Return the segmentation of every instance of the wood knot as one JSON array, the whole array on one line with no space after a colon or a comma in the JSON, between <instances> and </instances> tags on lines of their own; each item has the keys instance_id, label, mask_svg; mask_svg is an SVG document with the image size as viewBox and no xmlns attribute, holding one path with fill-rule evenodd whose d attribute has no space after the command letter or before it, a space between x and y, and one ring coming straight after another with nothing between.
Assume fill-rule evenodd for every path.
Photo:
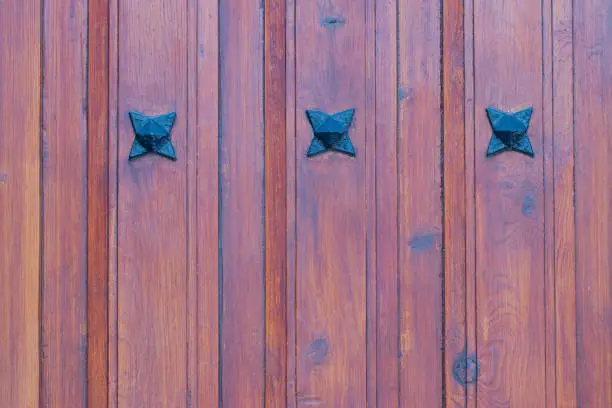
<instances>
[{"instance_id":1,"label":"wood knot","mask_svg":"<svg viewBox=\"0 0 612 408\"><path fill-rule=\"evenodd\" d=\"M534 197L530 195L526 195L523 199L521 210L523 215L526 217L531 217L535 210L536 206L535 198Z\"/></svg>"},{"instance_id":2,"label":"wood knot","mask_svg":"<svg viewBox=\"0 0 612 408\"><path fill-rule=\"evenodd\" d=\"M337 28L346 24L346 20L344 17L340 16L330 16L323 18L321 22L321 26L322 26L329 29L334 30Z\"/></svg>"},{"instance_id":3,"label":"wood knot","mask_svg":"<svg viewBox=\"0 0 612 408\"><path fill-rule=\"evenodd\" d=\"M453 364L453 377L458 383L464 387L467 387L467 385L476 383L477 380L480 373L480 366L474 353L468 355L463 352L461 352L456 358Z\"/></svg>"},{"instance_id":4,"label":"wood knot","mask_svg":"<svg viewBox=\"0 0 612 408\"><path fill-rule=\"evenodd\" d=\"M328 354L329 347L328 342L325 338L316 338L309 346L306 355L312 360L315 365L320 365L324 363L327 358Z\"/></svg>"}]
</instances>

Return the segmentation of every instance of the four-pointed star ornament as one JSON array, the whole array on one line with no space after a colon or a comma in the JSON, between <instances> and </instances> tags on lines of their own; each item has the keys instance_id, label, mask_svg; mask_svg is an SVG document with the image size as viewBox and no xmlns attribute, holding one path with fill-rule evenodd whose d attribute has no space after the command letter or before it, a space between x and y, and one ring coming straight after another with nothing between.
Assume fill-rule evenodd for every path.
<instances>
[{"instance_id":1,"label":"four-pointed star ornament","mask_svg":"<svg viewBox=\"0 0 612 408\"><path fill-rule=\"evenodd\" d=\"M306 114L314 132L314 136L307 153L307 157L312 157L328 150L332 150L346 154L355 157L355 149L348 135L348 129L352 122L355 110L350 109L330 115L323 112L314 110L307 110Z\"/></svg>"},{"instance_id":2,"label":"four-pointed star ornament","mask_svg":"<svg viewBox=\"0 0 612 408\"><path fill-rule=\"evenodd\" d=\"M504 151L510 150L519 152L534 158L534 152L528 137L527 132L532 114L534 108L530 108L517 112L503 112L490 107L486 110L493 132L487 151L487 156L491 156Z\"/></svg>"},{"instance_id":3,"label":"four-pointed star ornament","mask_svg":"<svg viewBox=\"0 0 612 408\"><path fill-rule=\"evenodd\" d=\"M177 114L173 112L156 116L147 116L138 112L129 112L129 116L136 135L129 155L129 160L133 160L146 154L152 152L172 160L176 160L176 154L170 139L170 132Z\"/></svg>"}]
</instances>

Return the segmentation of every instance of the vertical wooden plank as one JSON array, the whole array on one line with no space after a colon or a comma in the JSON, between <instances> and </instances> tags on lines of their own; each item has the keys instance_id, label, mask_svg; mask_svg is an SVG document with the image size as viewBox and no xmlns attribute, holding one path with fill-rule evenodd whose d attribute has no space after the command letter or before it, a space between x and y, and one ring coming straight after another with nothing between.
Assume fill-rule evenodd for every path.
<instances>
[{"instance_id":1,"label":"vertical wooden plank","mask_svg":"<svg viewBox=\"0 0 612 408\"><path fill-rule=\"evenodd\" d=\"M377 302L377 255L378 241L376 225L377 221L376 170L377 163L376 142L376 14L376 0L365 0L365 40L365 82L364 86L365 96L364 124L365 140L365 182L366 206L365 223L366 301L366 407L377 408L377 379L379 368L377 364L378 335Z\"/></svg>"},{"instance_id":2,"label":"vertical wooden plank","mask_svg":"<svg viewBox=\"0 0 612 408\"><path fill-rule=\"evenodd\" d=\"M223 405L229 407L262 407L264 403L265 375L264 371L265 345L264 218L264 85L263 59L264 53L262 41L264 33L263 16L263 4L246 0L221 1L219 14L220 28L220 159L221 217L222 309L221 317L222 343L221 348L222 377L221 381Z\"/></svg>"},{"instance_id":3,"label":"vertical wooden plank","mask_svg":"<svg viewBox=\"0 0 612 408\"><path fill-rule=\"evenodd\" d=\"M118 407L185 406L187 385L186 342L186 272L187 234L186 205L187 195L186 166L188 157L186 144L187 106L187 2L123 0L119 2L119 44L118 123L119 129L118 184ZM148 114L162 114L175 110L177 117L170 136L179 160L175 162L150 154L130 162L128 158L134 135L128 115L128 111L138 111Z\"/></svg>"},{"instance_id":4,"label":"vertical wooden plank","mask_svg":"<svg viewBox=\"0 0 612 408\"><path fill-rule=\"evenodd\" d=\"M475 163L477 273L478 347L478 359L481 369L478 385L478 404L488 407L515 406L526 407L545 407L545 324L544 215L542 129L542 5L523 2L500 3L483 0L475 0L475 34ZM508 152L486 159L487 148L492 132L484 109L489 105L509 112L532 106L534 111L528 133L536 155L532 158L515 152Z\"/></svg>"},{"instance_id":5,"label":"vertical wooden plank","mask_svg":"<svg viewBox=\"0 0 612 408\"><path fill-rule=\"evenodd\" d=\"M119 0L108 0L109 5L108 65L109 86L108 91L108 125L109 129L108 138L108 159L109 163L108 170L108 408L117 408L119 404L119 390L118 386L119 374L119 354L118 289L118 274L119 270L118 253L118 226L119 162L119 125L118 121L119 65Z\"/></svg>"},{"instance_id":6,"label":"vertical wooden plank","mask_svg":"<svg viewBox=\"0 0 612 408\"><path fill-rule=\"evenodd\" d=\"M555 310L555 235L554 212L554 141L553 72L554 68L553 53L553 0L542 0L542 107L541 111L542 119L542 148L543 170L543 214L544 224L543 228L544 286L544 316L545 322L544 341L545 363L545 408L556 408L556 372Z\"/></svg>"},{"instance_id":7,"label":"vertical wooden plank","mask_svg":"<svg viewBox=\"0 0 612 408\"><path fill-rule=\"evenodd\" d=\"M108 29L109 19L109 0L91 0L88 4L88 49L97 51L88 54L88 78L87 89L88 151L87 184L88 188L87 205L87 380L87 406L93 408L108 408L108 184L109 159L108 150L108 100L109 82L108 71L109 33Z\"/></svg>"},{"instance_id":8,"label":"vertical wooden plank","mask_svg":"<svg viewBox=\"0 0 612 408\"><path fill-rule=\"evenodd\" d=\"M81 407L86 404L87 370L87 313L86 308L87 278L87 64L87 5L83 2L63 2L45 1L43 7L43 68L43 251L42 365L41 404L47 407Z\"/></svg>"},{"instance_id":9,"label":"vertical wooden plank","mask_svg":"<svg viewBox=\"0 0 612 408\"><path fill-rule=\"evenodd\" d=\"M442 356L443 340L442 277L443 273L441 249L442 242L441 164L442 119L441 114L441 28L440 24L441 2L425 0L400 0L398 13L399 89L399 132L398 143L399 205L398 214L399 239L399 277L400 373L400 407L425 406L429 407L440 406L442 402L443 367Z\"/></svg>"},{"instance_id":10,"label":"vertical wooden plank","mask_svg":"<svg viewBox=\"0 0 612 408\"><path fill-rule=\"evenodd\" d=\"M219 328L219 183L219 51L218 9L219 2L215 0L197 0L197 23L193 30L197 32L197 50L189 50L197 53L197 106L190 107L196 114L196 131L190 139L190 149L197 151L196 182L197 272L196 276L197 292L197 390L193 391L193 406L201 408L218 407L220 403Z\"/></svg>"},{"instance_id":11,"label":"vertical wooden plank","mask_svg":"<svg viewBox=\"0 0 612 408\"><path fill-rule=\"evenodd\" d=\"M475 156L475 68L474 63L475 41L474 22L475 0L464 0L463 22L464 42L464 75L465 85L464 89L465 95L464 101L465 139L464 151L465 159L465 227L465 309L466 355L477 356L477 317L476 284L477 279L476 266L476 229ZM477 382L466 387L466 408L475 408L477 401Z\"/></svg>"},{"instance_id":12,"label":"vertical wooden plank","mask_svg":"<svg viewBox=\"0 0 612 408\"><path fill-rule=\"evenodd\" d=\"M365 0L365 82L364 86L365 96L364 126L365 138L365 161L366 217L365 223L366 235L365 247L366 268L366 407L376 408L378 396L378 322L377 281L378 275L377 264L378 238L376 228L377 217L376 176L377 157L376 148L376 11L376 0Z\"/></svg>"},{"instance_id":13,"label":"vertical wooden plank","mask_svg":"<svg viewBox=\"0 0 612 408\"><path fill-rule=\"evenodd\" d=\"M576 372L576 281L574 187L574 97L573 12L572 0L553 0L552 26L553 58L553 96L553 123L554 213L555 246L554 250L555 300L555 334L556 406L560 408L572 408L578 406L576 390L577 381Z\"/></svg>"},{"instance_id":14,"label":"vertical wooden plank","mask_svg":"<svg viewBox=\"0 0 612 408\"><path fill-rule=\"evenodd\" d=\"M265 30L264 34L265 60L264 72L265 122L265 256L266 307L265 324L266 329L265 370L266 385L265 396L265 406L269 408L286 408L287 375L286 371L287 357L287 299L286 295L287 285L286 277L287 211L286 202L287 198L286 133L285 121L286 117L285 37L286 31L285 23L286 11L285 0L265 0Z\"/></svg>"},{"instance_id":15,"label":"vertical wooden plank","mask_svg":"<svg viewBox=\"0 0 612 408\"><path fill-rule=\"evenodd\" d=\"M199 265L198 248L199 241L198 214L198 191L197 187L198 179L199 138L198 129L198 98L199 94L198 81L198 56L201 52L198 46L199 24L199 0L187 0L186 32L187 42L187 79L186 135L187 162L186 167L186 185L187 191L186 202L186 315L186 404L188 408L199 405L199 349L198 327L199 293L201 289L198 278ZM212 253L218 244L218 239L216 244L209 241L205 242ZM203 176L208 179L216 179L217 173L214 169L211 173ZM205 290L218 291L218 287L212 287L206 284ZM216 107L215 101L211 101L212 109ZM218 219L215 214L211 214L213 219ZM213 385L218 385L218 381L213 381ZM207 371L214 374L214 370Z\"/></svg>"},{"instance_id":16,"label":"vertical wooden plank","mask_svg":"<svg viewBox=\"0 0 612 408\"><path fill-rule=\"evenodd\" d=\"M296 225L297 343L297 406L304 407L319 404L332 407L353 407L366 405L366 251L365 122L367 118L365 95L365 2L332 1L296 3L296 186L297 192ZM319 109L331 114L350 108L356 109L349 135L356 150L356 159L331 151L312 158L305 157L313 135L305 113L306 109Z\"/></svg>"},{"instance_id":17,"label":"vertical wooden plank","mask_svg":"<svg viewBox=\"0 0 612 408\"><path fill-rule=\"evenodd\" d=\"M285 54L286 90L285 118L286 140L286 155L285 160L287 168L286 179L287 184L286 189L287 197L286 202L287 210L286 255L287 319L287 408L296 408L297 402L297 310L296 298L297 294L296 277L297 266L296 259L297 252L296 209L297 198L296 179L296 156L303 153L296 151L296 42L296 7L295 0L286 0L286 34Z\"/></svg>"},{"instance_id":18,"label":"vertical wooden plank","mask_svg":"<svg viewBox=\"0 0 612 408\"><path fill-rule=\"evenodd\" d=\"M397 1L376 1L376 29L377 33L376 54L376 152L377 256L377 364L379 368L377 378L378 408L397 408L399 404L399 340L398 255L398 173L397 162L398 112L397 29Z\"/></svg>"},{"instance_id":19,"label":"vertical wooden plank","mask_svg":"<svg viewBox=\"0 0 612 408\"><path fill-rule=\"evenodd\" d=\"M0 38L0 102L0 121L3 125L3 134L0 139L0 311L0 394L2 404L11 407L39 407L39 369L40 251L41 229L40 225L41 205L40 187L41 147L40 143L41 87L41 2L37 0L0 3L0 26L3 32Z\"/></svg>"},{"instance_id":20,"label":"vertical wooden plank","mask_svg":"<svg viewBox=\"0 0 612 408\"><path fill-rule=\"evenodd\" d=\"M577 354L578 406L587 408L612 406L612 275L612 205L612 167L610 163L612 144L610 137L611 120L609 112L612 107L612 75L610 71L612 52L609 45L612 40L612 3L604 0L594 0L587 2L574 2L574 56L575 60L574 99L575 143L576 271Z\"/></svg>"},{"instance_id":21,"label":"vertical wooden plank","mask_svg":"<svg viewBox=\"0 0 612 408\"><path fill-rule=\"evenodd\" d=\"M464 40L464 5L462 0L443 1L443 104L444 118L443 125L444 131L443 154L444 240L444 280L445 352L444 359L445 403L447 407L466 407L466 385L457 381L453 373L457 359L465 358L468 354L466 332L466 175L465 152L466 148Z\"/></svg>"}]
</instances>

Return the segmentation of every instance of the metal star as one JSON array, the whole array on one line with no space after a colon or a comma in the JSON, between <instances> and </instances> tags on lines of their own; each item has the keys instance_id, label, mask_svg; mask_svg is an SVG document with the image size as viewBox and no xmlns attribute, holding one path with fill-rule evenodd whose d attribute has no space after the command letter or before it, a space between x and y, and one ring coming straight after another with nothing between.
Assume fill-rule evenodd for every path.
<instances>
[{"instance_id":1,"label":"metal star","mask_svg":"<svg viewBox=\"0 0 612 408\"><path fill-rule=\"evenodd\" d=\"M348 129L352 122L355 109L350 109L330 115L320 111L307 110L306 113L313 130L314 136L307 153L307 157L312 157L328 150L332 150L346 154L353 157L355 156L355 149L348 135Z\"/></svg>"},{"instance_id":2,"label":"metal star","mask_svg":"<svg viewBox=\"0 0 612 408\"><path fill-rule=\"evenodd\" d=\"M517 112L503 112L490 107L486 110L493 132L487 151L487 156L492 156L501 152L509 150L519 152L534 158L534 152L528 137L527 132L532 114L534 108L530 108Z\"/></svg>"},{"instance_id":3,"label":"metal star","mask_svg":"<svg viewBox=\"0 0 612 408\"><path fill-rule=\"evenodd\" d=\"M133 160L146 154L152 152L172 160L176 160L176 154L170 139L170 132L177 114L173 112L157 116L147 116L138 112L129 112L129 116L136 135L129 155L129 160Z\"/></svg>"}]
</instances>

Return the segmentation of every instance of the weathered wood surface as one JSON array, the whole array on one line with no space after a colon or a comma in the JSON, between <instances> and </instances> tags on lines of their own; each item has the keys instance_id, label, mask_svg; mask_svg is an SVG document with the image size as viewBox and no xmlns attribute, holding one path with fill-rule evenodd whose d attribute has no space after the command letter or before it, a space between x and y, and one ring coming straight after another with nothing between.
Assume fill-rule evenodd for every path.
<instances>
[{"instance_id":1,"label":"weathered wood surface","mask_svg":"<svg viewBox=\"0 0 612 408\"><path fill-rule=\"evenodd\" d=\"M0 399L3 405L14 407L39 407L40 361L40 315L41 219L41 185L40 181L41 155L40 119L41 115L41 33L42 27L41 0L28 0L21 2L0 2L0 118L3 127L0 142Z\"/></svg>"},{"instance_id":2,"label":"weathered wood surface","mask_svg":"<svg viewBox=\"0 0 612 408\"><path fill-rule=\"evenodd\" d=\"M87 402L87 264L88 196L87 171L88 143L87 110L88 94L87 71L87 28L88 8L85 2L44 1L42 9L43 26L42 126L42 260L41 283L42 287L41 346L41 406L62 408L83 407ZM29 214L33 218L39 218L34 214Z\"/></svg>"},{"instance_id":3,"label":"weathered wood surface","mask_svg":"<svg viewBox=\"0 0 612 408\"><path fill-rule=\"evenodd\" d=\"M612 407L611 231L610 142L606 112L612 105L609 18L612 6L605 1L546 0L539 4L469 0L260 1L183 0L171 3L155 0L29 1L0 3L0 120L4 125L0 145L0 399L10 407L104 407L161 406L184 407L436 407ZM487 105L509 111L534 106L529 135L537 155L533 158L510 152L485 158L491 131L485 112ZM127 162L134 134L126 112L178 113L171 137L179 159L175 163L152 155ZM357 108L349 133L358 155L354 158L331 152L310 159L304 156L313 135L304 111L312 108L331 112ZM473 385L457 381L456 362L473 355L481 367Z\"/></svg>"}]
</instances>

